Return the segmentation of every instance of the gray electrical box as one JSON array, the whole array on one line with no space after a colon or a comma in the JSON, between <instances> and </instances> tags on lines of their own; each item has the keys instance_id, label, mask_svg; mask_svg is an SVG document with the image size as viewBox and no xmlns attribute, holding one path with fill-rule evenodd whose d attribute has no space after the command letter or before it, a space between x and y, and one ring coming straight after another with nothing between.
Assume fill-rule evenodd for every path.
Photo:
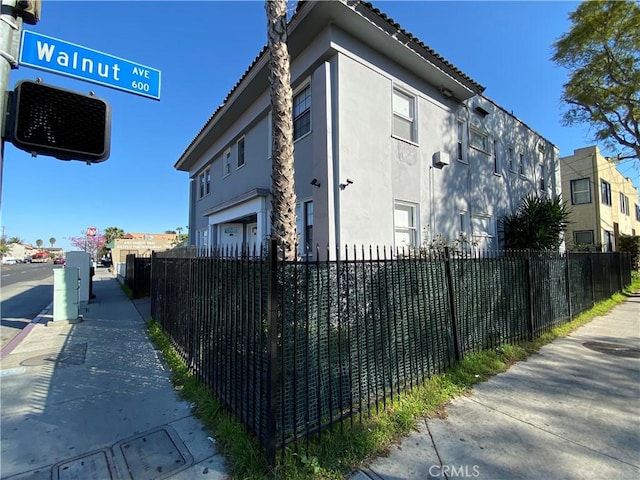
<instances>
[{"instance_id":1,"label":"gray electrical box","mask_svg":"<svg viewBox=\"0 0 640 480\"><path fill-rule=\"evenodd\" d=\"M63 268L58 268L53 270L54 276L54 310L53 308L54 321L67 320L76 320L79 315L79 269L72 267L67 267Z\"/></svg>"}]
</instances>

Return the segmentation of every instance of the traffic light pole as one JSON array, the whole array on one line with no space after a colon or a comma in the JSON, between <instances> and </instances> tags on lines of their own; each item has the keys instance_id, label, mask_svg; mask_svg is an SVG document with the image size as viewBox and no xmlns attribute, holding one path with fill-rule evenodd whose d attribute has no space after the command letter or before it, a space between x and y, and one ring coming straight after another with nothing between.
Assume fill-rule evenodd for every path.
<instances>
[{"instance_id":1,"label":"traffic light pole","mask_svg":"<svg viewBox=\"0 0 640 480\"><path fill-rule=\"evenodd\" d=\"M9 92L11 70L18 67L18 58L19 44L22 28L23 20L15 14L16 0L2 0L0 15L0 129L0 208L2 204L2 195L5 131L6 127L7 109L7 103Z\"/></svg>"}]
</instances>

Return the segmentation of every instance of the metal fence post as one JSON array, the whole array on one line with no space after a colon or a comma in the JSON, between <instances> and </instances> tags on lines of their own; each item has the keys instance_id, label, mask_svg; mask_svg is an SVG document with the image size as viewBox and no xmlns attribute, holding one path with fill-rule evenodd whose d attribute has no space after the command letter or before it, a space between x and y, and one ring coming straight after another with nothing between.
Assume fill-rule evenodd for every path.
<instances>
[{"instance_id":1,"label":"metal fence post","mask_svg":"<svg viewBox=\"0 0 640 480\"><path fill-rule=\"evenodd\" d=\"M451 323L453 339L454 355L456 362L460 361L462 357L460 349L460 341L458 329L458 322L453 287L453 282L451 268L450 252L449 247L444 247L445 255L445 271L447 284L448 296L451 318Z\"/></svg>"},{"instance_id":2,"label":"metal fence post","mask_svg":"<svg viewBox=\"0 0 640 480\"><path fill-rule=\"evenodd\" d=\"M275 466L276 448L276 414L277 392L278 376L277 353L277 332L278 310L277 274L278 260L278 245L277 240L269 240L268 262L267 305L268 342L267 347L268 358L267 375L267 416L266 427L267 431L266 448L267 461L271 467Z\"/></svg>"},{"instance_id":3,"label":"metal fence post","mask_svg":"<svg viewBox=\"0 0 640 480\"><path fill-rule=\"evenodd\" d=\"M528 313L528 319L530 335L530 339L533 340L535 337L535 325L534 306L533 285L532 278L531 255L531 251L527 250L526 254L525 263L525 272L527 293Z\"/></svg>"},{"instance_id":4,"label":"metal fence post","mask_svg":"<svg viewBox=\"0 0 640 480\"><path fill-rule=\"evenodd\" d=\"M591 280L592 300L592 304L596 303L595 279L594 270L594 253L590 251L589 256L590 272L591 276Z\"/></svg>"},{"instance_id":5,"label":"metal fence post","mask_svg":"<svg viewBox=\"0 0 640 480\"><path fill-rule=\"evenodd\" d=\"M569 253L568 249L565 253L565 274L566 294L569 320L572 320L573 316L572 311L571 292L570 287L570 274Z\"/></svg>"}]
</instances>

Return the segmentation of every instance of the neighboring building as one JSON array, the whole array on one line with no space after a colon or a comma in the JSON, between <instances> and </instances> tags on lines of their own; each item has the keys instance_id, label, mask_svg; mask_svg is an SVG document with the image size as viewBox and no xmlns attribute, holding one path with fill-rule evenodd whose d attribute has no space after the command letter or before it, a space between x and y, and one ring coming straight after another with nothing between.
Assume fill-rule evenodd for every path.
<instances>
[{"instance_id":1,"label":"neighboring building","mask_svg":"<svg viewBox=\"0 0 640 480\"><path fill-rule=\"evenodd\" d=\"M29 244L14 243L10 243L8 246L8 251L7 256L10 256L18 260L23 260L27 259L37 251L38 249Z\"/></svg>"},{"instance_id":2,"label":"neighboring building","mask_svg":"<svg viewBox=\"0 0 640 480\"><path fill-rule=\"evenodd\" d=\"M604 251L617 251L619 235L640 235L640 212L638 192L630 179L625 177L617 170L615 160L604 157L596 145L575 150L573 155L560 158L562 182L562 191L572 210L571 222L565 236L568 248L591 248Z\"/></svg>"},{"instance_id":3,"label":"neighboring building","mask_svg":"<svg viewBox=\"0 0 640 480\"><path fill-rule=\"evenodd\" d=\"M111 258L114 268L114 272L123 276L126 263L126 256L129 254L134 254L138 257L150 257L152 252L156 252L168 250L174 247L177 235L173 234L137 233L127 233L123 237L114 239L104 246L111 251Z\"/></svg>"},{"instance_id":4,"label":"neighboring building","mask_svg":"<svg viewBox=\"0 0 640 480\"><path fill-rule=\"evenodd\" d=\"M451 241L463 233L483 247L498 248L498 219L517 208L527 194L558 196L561 190L557 148L507 111L482 95L484 88L368 3L336 1L300 2L289 24L295 148L295 178L301 254L305 247L347 245L418 246L441 235ZM205 248L224 245L257 245L269 236L271 201L271 127L268 52L265 47L177 161L174 168L188 172L191 180L189 229L190 244Z\"/></svg>"}]
</instances>

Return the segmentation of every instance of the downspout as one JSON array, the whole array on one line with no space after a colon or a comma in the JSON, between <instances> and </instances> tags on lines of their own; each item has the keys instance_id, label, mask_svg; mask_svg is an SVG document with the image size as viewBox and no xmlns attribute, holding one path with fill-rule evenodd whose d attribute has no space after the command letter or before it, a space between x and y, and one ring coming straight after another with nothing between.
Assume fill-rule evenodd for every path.
<instances>
[{"instance_id":1,"label":"downspout","mask_svg":"<svg viewBox=\"0 0 640 480\"><path fill-rule=\"evenodd\" d=\"M327 150L331 151L332 159L332 172L333 176L332 180L334 209L333 207L334 223L335 252L337 256L336 260L339 260L341 249L340 224L341 226L340 209L339 164L339 129L338 94L338 80L337 65L331 69L331 62L327 62L327 67L329 70L327 86L330 90L329 95L330 100L328 107L330 110L328 117L330 118L330 133L327 137ZM337 63L338 58L336 54L335 58Z\"/></svg>"}]
</instances>

